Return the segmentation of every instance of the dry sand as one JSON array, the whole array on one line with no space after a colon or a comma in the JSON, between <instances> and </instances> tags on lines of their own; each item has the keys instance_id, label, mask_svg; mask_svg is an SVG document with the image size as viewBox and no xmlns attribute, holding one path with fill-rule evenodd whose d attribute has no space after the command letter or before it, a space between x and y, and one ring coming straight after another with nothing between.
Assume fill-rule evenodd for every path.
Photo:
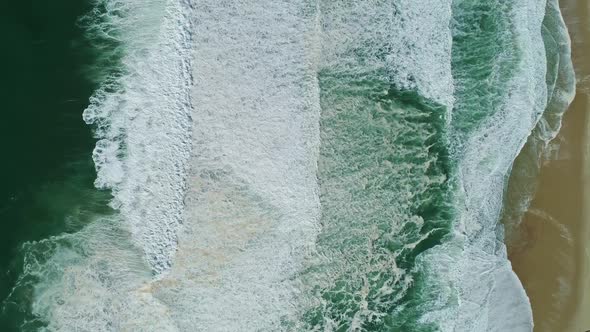
<instances>
[{"instance_id":1,"label":"dry sand","mask_svg":"<svg viewBox=\"0 0 590 332\"><path fill-rule=\"evenodd\" d=\"M561 0L562 11L572 39L574 65L578 81L576 98L565 116L562 129L557 139L560 144L556 159L546 161L541 170L537 191L529 209L522 220L519 237L508 234L508 238L518 238L519 243L509 243L509 257L531 300L536 332L582 332L590 330L590 203L590 130L589 78L590 70L590 0Z\"/></svg>"}]
</instances>

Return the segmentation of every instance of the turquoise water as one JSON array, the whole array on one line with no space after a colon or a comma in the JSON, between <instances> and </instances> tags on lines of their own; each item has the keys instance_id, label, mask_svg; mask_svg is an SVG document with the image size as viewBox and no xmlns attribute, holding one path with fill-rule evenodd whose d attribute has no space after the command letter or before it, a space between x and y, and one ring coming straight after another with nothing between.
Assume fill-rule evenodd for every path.
<instances>
[{"instance_id":1,"label":"turquoise water","mask_svg":"<svg viewBox=\"0 0 590 332\"><path fill-rule=\"evenodd\" d=\"M16 107L25 99L35 103L14 114L3 135L22 138L6 147L16 166L5 163L2 219L7 230L2 267L9 272L2 280L3 322L7 329L59 331L187 331L194 330L217 331L532 331L532 317L528 300L506 257L500 219L507 182L514 160L527 140L548 141L556 132L573 83L568 40L555 2L520 1L330 1L162 1L102 0L74 9L50 8L68 18L38 26L37 34L53 32L61 42L40 36L22 45L22 55L41 44L53 57L32 57L43 66L27 73L40 87L33 89L15 69L13 79L23 81L6 98ZM527 172L521 186L526 189L532 176ZM21 22L35 22L24 10ZM51 99L27 98L37 92Z\"/></svg>"},{"instance_id":2,"label":"turquoise water","mask_svg":"<svg viewBox=\"0 0 590 332\"><path fill-rule=\"evenodd\" d=\"M315 291L323 299L322 304L309 310L306 314L310 329L325 329L328 320L333 321L335 330L348 331L356 324L368 331L410 330L436 331L436 324L416 324L417 319L427 312L437 309L436 299L438 295L423 281L417 256L441 243L450 231L454 212L452 204L453 175L456 165L450 160L446 124L446 107L423 99L413 91L398 91L390 82L374 80L381 75L369 72L365 75L346 76L341 73L335 74L327 71L320 73L322 116L320 124L322 129L319 165L323 229L318 239L318 247L325 260L316 273L328 275L330 287L323 287ZM352 104L355 111L349 111Z\"/></svg>"},{"instance_id":3,"label":"turquoise water","mask_svg":"<svg viewBox=\"0 0 590 332\"><path fill-rule=\"evenodd\" d=\"M430 331L449 330L440 321L425 319L434 312L469 312L470 308L460 304L461 298L481 301L475 312L494 305L503 316L504 301L467 286L457 287L455 291L447 292L445 287L453 285L455 276L447 274L440 280L425 257L440 251L456 260L473 259L453 251L452 246L461 246L477 260L488 260L488 267L467 266L458 281L468 286L469 280L460 280L474 272L480 285L506 282L498 297L512 297L512 310L523 310L519 316L508 314L510 322L504 324L491 319L487 324L492 330L529 330L531 326L526 300L508 265L497 258L505 249L496 240L502 230L495 228L503 183L495 178L508 175L512 159L527 135L518 138L518 131L532 127L544 108L544 97L549 99L550 111L545 113L555 127L568 102L545 94L541 81L535 83L539 89L534 93L529 86L522 97L537 99L534 103L511 101L512 94L519 90L518 75L543 78L543 70L534 75L522 66L534 45L525 43L517 37L519 27L513 16L519 4L454 1L452 8L452 72L454 83L454 104L450 114L445 107L423 97L415 90L400 89L387 71L362 72L367 55L357 51L358 61L349 71L320 70L321 110L321 142L319 168L323 228L318 239L318 247L324 260L311 270L314 295L322 300L305 314L310 329L385 331ZM557 63L560 52L567 57L567 50L559 49L549 34L564 42L563 25L551 2L551 9L543 21L542 31L547 51L547 90L553 93L555 70L561 70L563 83L555 91L567 96L572 86L571 64ZM486 132L489 121L506 121L504 112L518 112L510 107L530 107L530 113L519 123L505 123L519 142L505 140L502 133ZM474 322L459 316L450 325L453 330L479 330L482 326L475 313ZM489 146L495 150L515 149L507 155L485 153ZM481 160L469 160L470 151L480 144L487 144L475 152ZM475 232L470 230L475 220L479 223ZM479 130L483 137L473 141ZM541 19L537 18L537 28L541 29ZM459 223L460 217L473 219ZM466 243L462 238L462 234L469 234ZM553 130L544 133L549 136L557 132ZM322 276L327 279L322 286Z\"/></svg>"}]
</instances>

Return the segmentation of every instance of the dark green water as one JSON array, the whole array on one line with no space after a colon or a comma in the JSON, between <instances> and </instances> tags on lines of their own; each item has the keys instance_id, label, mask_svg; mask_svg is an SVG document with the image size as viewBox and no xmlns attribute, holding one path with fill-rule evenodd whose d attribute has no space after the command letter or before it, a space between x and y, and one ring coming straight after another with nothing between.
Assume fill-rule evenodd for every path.
<instances>
[{"instance_id":1,"label":"dark green water","mask_svg":"<svg viewBox=\"0 0 590 332\"><path fill-rule=\"evenodd\" d=\"M100 194L92 187L95 175L91 154L95 141L92 137L90 128L82 121L82 114L96 85L87 74L96 58L79 22L79 17L91 9L90 1L42 0L4 2L0 3L0 32L3 45L0 53L2 116L0 123L0 143L2 154L0 168L0 299L5 300L15 283L22 268L22 259L19 247L26 241L35 241L69 230L74 230L89 213L98 209L104 209L107 193ZM5 303L0 320L0 331L16 330L23 318L22 314L26 309L10 303Z\"/></svg>"}]
</instances>

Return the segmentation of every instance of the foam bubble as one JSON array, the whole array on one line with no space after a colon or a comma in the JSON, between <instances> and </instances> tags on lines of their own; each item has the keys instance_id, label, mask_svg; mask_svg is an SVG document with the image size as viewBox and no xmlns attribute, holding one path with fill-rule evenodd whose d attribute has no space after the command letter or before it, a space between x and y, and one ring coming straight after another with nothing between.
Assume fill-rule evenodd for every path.
<instances>
[{"instance_id":1,"label":"foam bubble","mask_svg":"<svg viewBox=\"0 0 590 332\"><path fill-rule=\"evenodd\" d=\"M190 7L188 3L180 1L101 0L83 24L91 24L88 34L98 42L113 39L120 49L110 55L120 58L122 68L110 76L93 96L83 116L85 121L93 126L98 140L92 155L97 171L96 187L111 190L113 195L112 206L117 209L117 217L98 216L80 231L24 245L25 268L14 292L34 290L31 309L36 318L25 323L33 326L46 325L44 329L50 331L66 330L103 331L124 330L177 331L168 308L151 295L151 283L169 268L176 249L177 233L182 221L191 139L191 115L190 90L192 85Z\"/></svg>"},{"instance_id":2,"label":"foam bubble","mask_svg":"<svg viewBox=\"0 0 590 332\"><path fill-rule=\"evenodd\" d=\"M506 204L503 213L503 219L507 229L507 234L511 235L510 244L518 246L519 233L517 229L522 217L529 207L537 187L537 179L542 163L554 159L570 158L568 149L559 149L563 138L555 140L560 129L563 115L574 97L576 86L571 57L571 47L568 32L561 16L558 3L554 1L548 1L547 10L543 24L543 34L548 62L547 80L548 103L545 111L537 123L526 144L516 161L510 176L510 182L505 199Z\"/></svg>"},{"instance_id":3,"label":"foam bubble","mask_svg":"<svg viewBox=\"0 0 590 332\"><path fill-rule=\"evenodd\" d=\"M312 291L322 278L302 280L302 271L327 258L315 246L320 227L318 169L320 108L317 73L322 70L351 75L358 79L370 72L372 80L385 82L372 97L387 95L390 83L401 90L410 89L450 110L457 105L451 67L451 2L417 1L231 1L227 0L163 1L103 0L96 32L121 43L123 71L110 78L92 99L83 119L94 126L99 140L93 153L98 175L95 186L112 189L119 218L100 218L80 232L30 244L22 284L35 279L33 313L49 323L47 330L255 331L297 330L302 328L301 313L324 300ZM388 300L399 301L415 281L409 274L420 270L426 277L420 281L440 295L421 304L429 310L417 319L423 324L435 324L445 331L531 330L530 305L508 262L500 231L496 227L504 185L511 163L544 110L546 101L545 59L540 32L544 6L532 0L518 0L508 13L520 57L500 108L469 135L460 156L460 192L456 203L465 208L452 236L418 256L415 271L405 271L390 253L379 267L391 274L400 292L385 284L377 293ZM419 178L420 183L398 181L397 195L384 216L392 235L402 235L402 227L423 228L425 219L405 213L412 205L412 189L421 192L446 181L442 176ZM426 173L433 161L425 150L410 150L427 161L423 163L394 165L388 160L374 167L388 176L414 180L407 168ZM366 259L364 247L353 253L340 251L340 261L320 272L328 276L361 266L350 265L351 258ZM383 316L364 302L350 320L351 328L360 328L364 320ZM353 205L344 200L331 203L345 213L382 208L371 204ZM434 231L416 237L406 236L400 250L412 251ZM408 120L406 128L427 141L432 133ZM363 241L378 231L360 223L356 224ZM378 124L401 133L384 118ZM339 322L325 316L328 330ZM370 291L363 286L358 294L366 299ZM354 178L355 183L365 187L370 183ZM341 106L354 109L358 101Z\"/></svg>"},{"instance_id":4,"label":"foam bubble","mask_svg":"<svg viewBox=\"0 0 590 332\"><path fill-rule=\"evenodd\" d=\"M393 82L399 90L418 90L421 95L445 106L450 110L454 101L454 86L451 71L451 51L452 37L450 31L451 1L420 1L403 0L399 1L321 1L322 39L322 67L333 70L360 71L370 68L374 70L384 69L388 75L382 79Z\"/></svg>"},{"instance_id":5,"label":"foam bubble","mask_svg":"<svg viewBox=\"0 0 590 332\"><path fill-rule=\"evenodd\" d=\"M31 305L32 314L42 319L46 324L41 331L62 331L66 330L95 331L130 330L138 329L149 331L175 331L174 324L168 317L167 309L155 299L145 290L152 277L150 269L142 258L141 252L130 243L130 234L120 227L121 220L106 218L102 218L77 233L51 237L42 241L25 244L25 268L16 288L26 288L29 284L33 284L32 290L34 295ZM35 326L36 320L27 321L24 326Z\"/></svg>"},{"instance_id":6,"label":"foam bubble","mask_svg":"<svg viewBox=\"0 0 590 332\"><path fill-rule=\"evenodd\" d=\"M519 56L515 72L508 83L501 106L470 135L464 150L460 167L465 209L456 230L465 245L465 251L454 274L454 282L459 288L461 299L455 329L461 331L531 331L533 325L531 308L527 297L507 259L502 230L497 223L502 206L502 198L507 178L514 160L547 107L547 59L541 32L546 3L524 0L513 3L508 13ZM564 71L570 70L567 41L563 24L557 26L560 42L565 44L562 50ZM559 13L551 1L552 15L560 21Z\"/></svg>"},{"instance_id":7,"label":"foam bubble","mask_svg":"<svg viewBox=\"0 0 590 332\"><path fill-rule=\"evenodd\" d=\"M321 94L321 143L318 179L320 183L322 209L321 232L317 240L317 252L307 262L308 268L301 274L306 311L295 330L421 330L437 326L440 322L423 325L416 321L421 314L437 309L455 295L451 292L439 291L441 283L430 277L417 256L436 242L450 222L445 210L447 189L446 176L452 167L444 161L447 148L445 133L447 114L453 103L453 86L451 68L450 2L430 1L319 1L322 54L319 71ZM424 287L423 277L433 282Z\"/></svg>"},{"instance_id":8,"label":"foam bubble","mask_svg":"<svg viewBox=\"0 0 590 332\"><path fill-rule=\"evenodd\" d=\"M155 272L162 272L169 267L176 245L176 232L182 221L183 200L185 189L185 180L190 150L191 121L190 90L192 79L190 71L190 7L185 3L172 1L141 2L112 0L100 2L105 8L101 23L96 29L119 41L124 49L122 59L124 69L121 75L109 79L93 96L89 107L84 113L84 120L96 128L96 135L99 139L93 154L97 172L96 187L112 189L114 197L112 205L119 210L137 245L144 249L146 258Z\"/></svg>"},{"instance_id":9,"label":"foam bubble","mask_svg":"<svg viewBox=\"0 0 590 332\"><path fill-rule=\"evenodd\" d=\"M313 247L319 215L318 191L316 179L317 153L319 142L319 99L314 67L316 63L314 8L306 1L236 1L202 0L195 2L195 8L194 83L192 94L194 104L193 149L183 232L179 237L178 250L169 273L154 285L154 295L168 305L175 320L182 330L227 331L280 331L282 322L295 315L299 305L296 300L296 273L301 267L304 256Z\"/></svg>"}]
</instances>

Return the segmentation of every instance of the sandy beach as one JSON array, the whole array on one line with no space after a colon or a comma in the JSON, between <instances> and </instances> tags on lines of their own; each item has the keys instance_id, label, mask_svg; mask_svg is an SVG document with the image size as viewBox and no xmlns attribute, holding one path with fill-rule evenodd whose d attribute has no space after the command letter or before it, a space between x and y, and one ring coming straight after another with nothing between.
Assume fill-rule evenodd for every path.
<instances>
[{"instance_id":1,"label":"sandy beach","mask_svg":"<svg viewBox=\"0 0 590 332\"><path fill-rule=\"evenodd\" d=\"M590 62L587 57L590 52L590 3L586 0L561 0L560 5L572 39L572 51L577 80L576 96L564 118L562 128L556 140L558 149L552 158L543 162L536 193L516 235L507 234L509 249L509 257L513 264L513 268L523 283L531 302L535 324L534 332L582 332L590 330L590 249L590 208L586 203L590 198L590 124L589 85Z\"/></svg>"}]
</instances>

